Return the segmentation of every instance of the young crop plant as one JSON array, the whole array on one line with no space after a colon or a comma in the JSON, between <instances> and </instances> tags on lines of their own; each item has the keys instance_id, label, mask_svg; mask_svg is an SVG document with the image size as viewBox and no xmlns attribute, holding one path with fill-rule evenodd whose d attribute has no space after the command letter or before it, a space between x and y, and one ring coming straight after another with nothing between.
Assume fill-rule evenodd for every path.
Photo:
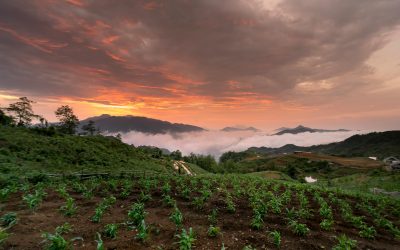
<instances>
[{"instance_id":1,"label":"young crop plant","mask_svg":"<svg viewBox=\"0 0 400 250\"><path fill-rule=\"evenodd\" d=\"M369 227L367 225L363 225L360 230L359 235L364 238L370 239L374 239L375 235L376 235L376 231L373 226Z\"/></svg>"},{"instance_id":2,"label":"young crop plant","mask_svg":"<svg viewBox=\"0 0 400 250\"><path fill-rule=\"evenodd\" d=\"M149 233L148 229L144 220L142 220L137 227L138 232L135 238L139 240L140 241L145 242L149 235Z\"/></svg>"},{"instance_id":3,"label":"young crop plant","mask_svg":"<svg viewBox=\"0 0 400 250\"><path fill-rule=\"evenodd\" d=\"M101 234L97 232L96 237L97 235L96 240L97 244L96 249L99 250L105 250L104 243L101 237Z\"/></svg>"},{"instance_id":4,"label":"young crop plant","mask_svg":"<svg viewBox=\"0 0 400 250\"><path fill-rule=\"evenodd\" d=\"M296 222L298 221L293 220L289 222L289 226L295 234L299 235L300 236L304 236L308 234L310 230L307 226L307 225Z\"/></svg>"},{"instance_id":5,"label":"young crop plant","mask_svg":"<svg viewBox=\"0 0 400 250\"><path fill-rule=\"evenodd\" d=\"M275 246L279 248L281 244L281 235L279 231L273 230L275 231L270 232L269 235L272 239L273 242Z\"/></svg>"},{"instance_id":6,"label":"young crop plant","mask_svg":"<svg viewBox=\"0 0 400 250\"><path fill-rule=\"evenodd\" d=\"M175 206L173 211L169 218L170 218L170 219L175 225L177 229L181 227L183 223L183 216L181 212L180 211L177 206Z\"/></svg>"},{"instance_id":7,"label":"young crop plant","mask_svg":"<svg viewBox=\"0 0 400 250\"><path fill-rule=\"evenodd\" d=\"M356 248L357 242L356 240L353 240L349 238L345 235L343 234L337 238L339 242L337 245L332 248L332 250L350 250Z\"/></svg>"},{"instance_id":8,"label":"young crop plant","mask_svg":"<svg viewBox=\"0 0 400 250\"><path fill-rule=\"evenodd\" d=\"M321 229L325 230L327 231L332 230L334 222L332 219L323 219L321 223L320 224Z\"/></svg>"},{"instance_id":9,"label":"young crop plant","mask_svg":"<svg viewBox=\"0 0 400 250\"><path fill-rule=\"evenodd\" d=\"M72 197L68 197L66 200L66 201L65 205L60 208L60 211L66 216L70 216L74 215L77 209L75 203L74 204L74 199Z\"/></svg>"},{"instance_id":10,"label":"young crop plant","mask_svg":"<svg viewBox=\"0 0 400 250\"><path fill-rule=\"evenodd\" d=\"M171 187L169 183L170 182L166 182L162 187L162 193L166 195L170 193L171 191Z\"/></svg>"},{"instance_id":11,"label":"young crop plant","mask_svg":"<svg viewBox=\"0 0 400 250\"><path fill-rule=\"evenodd\" d=\"M217 217L218 213L217 209L212 209L211 213L208 216L208 220L211 225L216 225L217 223Z\"/></svg>"},{"instance_id":12,"label":"young crop plant","mask_svg":"<svg viewBox=\"0 0 400 250\"><path fill-rule=\"evenodd\" d=\"M323 203L322 203L320 208L319 211L321 216L326 219L333 219L333 215L332 213L331 206L330 208L326 202L325 202Z\"/></svg>"},{"instance_id":13,"label":"young crop plant","mask_svg":"<svg viewBox=\"0 0 400 250\"><path fill-rule=\"evenodd\" d=\"M210 237L217 237L220 233L220 228L216 226L210 225L208 229L207 234Z\"/></svg>"},{"instance_id":14,"label":"young crop plant","mask_svg":"<svg viewBox=\"0 0 400 250\"><path fill-rule=\"evenodd\" d=\"M253 229L260 230L263 226L263 222L262 215L256 210L255 209L254 214L251 222L251 226Z\"/></svg>"},{"instance_id":15,"label":"young crop plant","mask_svg":"<svg viewBox=\"0 0 400 250\"><path fill-rule=\"evenodd\" d=\"M66 199L70 196L69 195L67 191L67 189L65 185L60 185L56 190L61 197L65 199Z\"/></svg>"},{"instance_id":16,"label":"young crop plant","mask_svg":"<svg viewBox=\"0 0 400 250\"><path fill-rule=\"evenodd\" d=\"M199 197L195 197L192 203L195 207L196 209L201 210L203 209L205 202L204 198L201 196Z\"/></svg>"},{"instance_id":17,"label":"young crop plant","mask_svg":"<svg viewBox=\"0 0 400 250\"><path fill-rule=\"evenodd\" d=\"M42 238L44 238L44 242L48 242L47 249L50 250L66 250L70 248L69 242L62 237L62 235L55 233L57 234L44 233L43 235L42 233Z\"/></svg>"},{"instance_id":18,"label":"young crop plant","mask_svg":"<svg viewBox=\"0 0 400 250\"><path fill-rule=\"evenodd\" d=\"M148 192L141 191L140 195L139 196L139 200L142 202L146 202L151 200L152 198L150 193Z\"/></svg>"},{"instance_id":19,"label":"young crop plant","mask_svg":"<svg viewBox=\"0 0 400 250\"><path fill-rule=\"evenodd\" d=\"M274 198L270 200L268 204L270 207L273 213L278 214L282 213L281 212L281 208L282 204L279 198L275 197Z\"/></svg>"},{"instance_id":20,"label":"young crop plant","mask_svg":"<svg viewBox=\"0 0 400 250\"><path fill-rule=\"evenodd\" d=\"M146 213L144 209L144 204L142 203L134 203L132 206L131 210L129 210L128 215L129 218L132 223L136 226L138 226L145 218Z\"/></svg>"},{"instance_id":21,"label":"young crop plant","mask_svg":"<svg viewBox=\"0 0 400 250\"><path fill-rule=\"evenodd\" d=\"M7 200L11 192L11 189L7 188L2 188L4 189L0 189L0 201L4 201L3 202Z\"/></svg>"},{"instance_id":22,"label":"young crop plant","mask_svg":"<svg viewBox=\"0 0 400 250\"><path fill-rule=\"evenodd\" d=\"M16 224L17 222L17 214L14 212L10 212L5 214L1 217L1 226L8 228L10 228Z\"/></svg>"},{"instance_id":23,"label":"young crop plant","mask_svg":"<svg viewBox=\"0 0 400 250\"><path fill-rule=\"evenodd\" d=\"M97 206L95 210L95 214L92 216L91 221L96 223L100 222L101 219L105 211L111 207L111 205L115 204L116 200L117 199L113 196L109 196L111 197L104 198L102 202Z\"/></svg>"},{"instance_id":24,"label":"young crop plant","mask_svg":"<svg viewBox=\"0 0 400 250\"><path fill-rule=\"evenodd\" d=\"M29 209L34 210L38 207L42 200L41 199L41 198L33 194L27 194L23 196L23 199L27 204L29 208Z\"/></svg>"},{"instance_id":25,"label":"young crop plant","mask_svg":"<svg viewBox=\"0 0 400 250\"><path fill-rule=\"evenodd\" d=\"M59 226L57 226L55 232L60 235L71 232L73 231L72 226L67 222L66 221L63 225Z\"/></svg>"},{"instance_id":26,"label":"young crop plant","mask_svg":"<svg viewBox=\"0 0 400 250\"><path fill-rule=\"evenodd\" d=\"M190 188L186 187L183 189L182 189L181 193L181 197L188 201L190 200L190 196L191 192Z\"/></svg>"},{"instance_id":27,"label":"young crop plant","mask_svg":"<svg viewBox=\"0 0 400 250\"><path fill-rule=\"evenodd\" d=\"M286 217L290 220L294 220L296 218L297 214L294 207L293 207L290 209L286 208Z\"/></svg>"},{"instance_id":28,"label":"young crop plant","mask_svg":"<svg viewBox=\"0 0 400 250\"><path fill-rule=\"evenodd\" d=\"M209 189L204 189L200 191L202 196L205 201L209 199L211 197L212 193Z\"/></svg>"},{"instance_id":29,"label":"young crop plant","mask_svg":"<svg viewBox=\"0 0 400 250\"><path fill-rule=\"evenodd\" d=\"M227 192L225 201L226 205L227 211L231 213L235 213L236 212L236 208L234 203L233 200L233 199L230 193L228 193Z\"/></svg>"},{"instance_id":30,"label":"young crop plant","mask_svg":"<svg viewBox=\"0 0 400 250\"><path fill-rule=\"evenodd\" d=\"M5 228L0 227L0 245L6 241L10 235L6 230Z\"/></svg>"},{"instance_id":31,"label":"young crop plant","mask_svg":"<svg viewBox=\"0 0 400 250\"><path fill-rule=\"evenodd\" d=\"M169 195L165 195L164 193L163 198L163 202L166 206L170 207L174 207L176 203L176 201Z\"/></svg>"},{"instance_id":32,"label":"young crop plant","mask_svg":"<svg viewBox=\"0 0 400 250\"><path fill-rule=\"evenodd\" d=\"M178 239L178 240L177 244L179 245L179 249L182 250L191 250L194 245L194 243L196 240L194 232L191 227L188 232L184 229L183 228L181 234L177 234L176 236Z\"/></svg>"},{"instance_id":33,"label":"young crop plant","mask_svg":"<svg viewBox=\"0 0 400 250\"><path fill-rule=\"evenodd\" d=\"M116 224L108 224L106 225L105 226L104 230L104 234L107 238L108 237L112 239L115 239L117 236L118 225Z\"/></svg>"},{"instance_id":34,"label":"young crop plant","mask_svg":"<svg viewBox=\"0 0 400 250\"><path fill-rule=\"evenodd\" d=\"M297 217L304 219L308 219L312 217L313 215L310 209L308 208L300 208L297 212L297 214L296 212Z\"/></svg>"}]
</instances>

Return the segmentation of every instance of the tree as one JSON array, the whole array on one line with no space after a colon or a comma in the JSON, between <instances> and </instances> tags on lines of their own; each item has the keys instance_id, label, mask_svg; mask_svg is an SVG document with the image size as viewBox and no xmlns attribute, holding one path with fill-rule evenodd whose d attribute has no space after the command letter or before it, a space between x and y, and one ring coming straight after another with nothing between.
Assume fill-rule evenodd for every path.
<instances>
[{"instance_id":1,"label":"tree","mask_svg":"<svg viewBox=\"0 0 400 250\"><path fill-rule=\"evenodd\" d=\"M182 155L181 151L177 150L172 152L171 153L170 155L172 159L177 160L182 160Z\"/></svg>"},{"instance_id":2,"label":"tree","mask_svg":"<svg viewBox=\"0 0 400 250\"><path fill-rule=\"evenodd\" d=\"M4 111L0 109L0 125L8 126L13 124L14 122L13 118L9 116L8 116L3 112Z\"/></svg>"},{"instance_id":3,"label":"tree","mask_svg":"<svg viewBox=\"0 0 400 250\"><path fill-rule=\"evenodd\" d=\"M61 132L69 134L74 134L77 127L79 123L79 120L77 116L73 113L73 109L68 105L64 105L60 107L55 111L55 116L59 119L60 123L59 128Z\"/></svg>"},{"instance_id":4,"label":"tree","mask_svg":"<svg viewBox=\"0 0 400 250\"><path fill-rule=\"evenodd\" d=\"M84 130L87 134L94 135L97 130L95 126L95 122L93 120L89 120L88 123L82 126L82 130Z\"/></svg>"},{"instance_id":5,"label":"tree","mask_svg":"<svg viewBox=\"0 0 400 250\"><path fill-rule=\"evenodd\" d=\"M40 119L40 116L35 114L34 113L32 109L32 103L35 103L26 97L21 97L18 102L10 104L8 108L5 109L10 113L14 114L14 116L17 121L17 125L20 126L29 126L34 118Z\"/></svg>"}]
</instances>

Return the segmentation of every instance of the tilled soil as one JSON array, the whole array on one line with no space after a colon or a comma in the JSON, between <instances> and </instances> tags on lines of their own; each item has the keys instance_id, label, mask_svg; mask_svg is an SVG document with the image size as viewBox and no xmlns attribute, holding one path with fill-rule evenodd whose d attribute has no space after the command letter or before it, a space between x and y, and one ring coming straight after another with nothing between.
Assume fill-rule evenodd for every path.
<instances>
[{"instance_id":1,"label":"tilled soil","mask_svg":"<svg viewBox=\"0 0 400 250\"><path fill-rule=\"evenodd\" d=\"M330 249L337 244L336 236L344 234L353 239L357 240L357 249L400 249L400 241L395 239L391 233L381 228L376 228L378 234L373 241L359 237L357 229L342 220L338 207L332 204L335 223L333 231L321 231L319 224L322 220L318 212L319 206L309 193L310 208L314 211L311 219L299 221L309 227L310 233L303 237L295 235L287 225L285 214L274 214L268 211L264 221L264 228L256 231L249 226L253 215L247 199L234 200L236 207L236 213L229 213L226 208L223 195L217 192L208 200L203 209L199 210L194 207L191 201L185 200L172 191L171 196L176 199L177 205L184 217L184 229L192 227L196 235L195 249L221 249L222 244L228 249L242 249L246 246L251 246L258 249L272 249L276 248L268 235L269 231L278 230L282 237L281 249ZM12 234L3 245L2 249L41 249L46 246L41 235L45 232L54 233L55 228L67 222L73 226L73 232L64 235L64 239L71 239L75 237L82 237L84 241L78 240L72 243L73 249L96 249L96 232L102 232L106 224L115 223L125 223L128 219L127 215L132 204L136 202L140 193L140 189L135 189L127 199L120 199L118 193L114 193L118 201L106 212L98 224L90 221L96 206L103 198L100 191L90 200L85 199L82 195L71 191L71 195L75 200L78 210L72 217L66 217L58 210L66 202L56 192L48 189L47 195L37 210L32 212L22 200L22 193L12 194L8 201L2 204L0 215L10 212L17 212L19 222L8 231ZM168 219L173 209L163 204L160 190L154 190L152 194L152 199L144 204L147 214L145 220L150 229L150 237L143 243L135 239L136 231L128 229L126 225L120 225L116 239L110 239L104 236L102 238L107 249L178 249L175 225ZM221 228L221 234L214 238L207 237L207 232L209 225L208 216L214 208L218 209L217 226ZM373 225L371 216L353 207L354 214L365 216L365 222L369 225ZM299 206L296 195L293 195L289 208ZM389 217L395 223L399 218ZM191 196L199 196L194 191Z\"/></svg>"}]
</instances>

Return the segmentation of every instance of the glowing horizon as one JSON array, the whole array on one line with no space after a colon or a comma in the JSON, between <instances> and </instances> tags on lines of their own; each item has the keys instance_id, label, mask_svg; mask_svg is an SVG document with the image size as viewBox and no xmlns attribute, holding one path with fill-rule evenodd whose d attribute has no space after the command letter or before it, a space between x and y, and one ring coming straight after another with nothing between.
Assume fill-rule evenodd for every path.
<instances>
[{"instance_id":1,"label":"glowing horizon","mask_svg":"<svg viewBox=\"0 0 400 250\"><path fill-rule=\"evenodd\" d=\"M80 119L103 114L144 116L174 122L191 124L212 129L238 125L253 126L260 129L271 130L278 127L303 125L320 128L339 128L381 130L399 129L400 117L400 18L397 12L400 7L400 1L313 1L284 0L278 1L182 1L120 1L114 4L103 0L35 1L16 0L0 2L0 106L4 106L24 95L37 102L34 110L51 121L55 121L54 110L63 103L72 106Z\"/></svg>"}]
</instances>

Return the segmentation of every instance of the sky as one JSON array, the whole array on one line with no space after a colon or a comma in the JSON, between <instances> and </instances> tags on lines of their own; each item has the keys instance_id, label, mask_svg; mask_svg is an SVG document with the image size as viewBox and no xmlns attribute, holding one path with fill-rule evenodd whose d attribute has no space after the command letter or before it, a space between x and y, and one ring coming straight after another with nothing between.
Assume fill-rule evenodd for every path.
<instances>
[{"instance_id":1,"label":"sky","mask_svg":"<svg viewBox=\"0 0 400 250\"><path fill-rule=\"evenodd\" d=\"M143 116L200 126L210 129L239 125L271 130L278 127L303 125L326 129L341 128L368 130L400 129L400 0L239 0L166 0L162 1L126 0L111 1L101 0L0 0L0 106L5 106L24 95L35 101L34 110L51 121L55 120L54 111L60 105L71 105L80 119L102 114Z\"/></svg>"}]
</instances>

